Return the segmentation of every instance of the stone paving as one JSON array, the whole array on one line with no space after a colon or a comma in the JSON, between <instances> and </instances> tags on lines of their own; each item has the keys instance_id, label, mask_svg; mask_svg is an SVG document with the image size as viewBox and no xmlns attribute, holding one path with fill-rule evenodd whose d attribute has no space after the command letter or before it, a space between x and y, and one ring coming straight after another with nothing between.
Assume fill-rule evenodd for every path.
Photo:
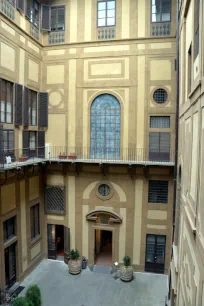
<instances>
[{"instance_id":1,"label":"stone paving","mask_svg":"<svg viewBox=\"0 0 204 306\"><path fill-rule=\"evenodd\" d=\"M108 274L92 272L88 268L79 275L69 275L67 265L63 262L50 260L46 259L26 278L22 284L23 286L27 287L32 284L38 284L41 290L43 305L41 306L165 306L165 297L167 294L167 276L145 273L134 273L134 280L129 283L124 283L119 279L115 280L110 273ZM27 288L25 288L20 295L24 295Z\"/></svg>"}]
</instances>

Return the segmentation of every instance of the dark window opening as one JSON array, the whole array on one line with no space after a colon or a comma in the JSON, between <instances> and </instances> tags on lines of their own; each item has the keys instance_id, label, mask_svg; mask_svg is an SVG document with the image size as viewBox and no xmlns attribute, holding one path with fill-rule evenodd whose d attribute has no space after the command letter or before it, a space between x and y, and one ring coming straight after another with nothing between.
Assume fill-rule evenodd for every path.
<instances>
[{"instance_id":1,"label":"dark window opening","mask_svg":"<svg viewBox=\"0 0 204 306\"><path fill-rule=\"evenodd\" d=\"M13 121L13 83L10 82L2 79L1 82L1 108L0 106L1 114L1 123L12 123Z\"/></svg>"},{"instance_id":2,"label":"dark window opening","mask_svg":"<svg viewBox=\"0 0 204 306\"><path fill-rule=\"evenodd\" d=\"M29 112L29 118L30 124L28 125L35 126L37 125L37 92L30 90L28 90Z\"/></svg>"},{"instance_id":3,"label":"dark window opening","mask_svg":"<svg viewBox=\"0 0 204 306\"><path fill-rule=\"evenodd\" d=\"M167 204L168 202L168 181L156 180L149 180L148 197L148 203L155 203L162 204L160 203Z\"/></svg>"},{"instance_id":4,"label":"dark window opening","mask_svg":"<svg viewBox=\"0 0 204 306\"><path fill-rule=\"evenodd\" d=\"M152 0L152 13L151 19L152 23L163 22L170 22L171 20L171 0Z\"/></svg>"},{"instance_id":5,"label":"dark window opening","mask_svg":"<svg viewBox=\"0 0 204 306\"><path fill-rule=\"evenodd\" d=\"M36 237L40 235L40 228L39 211L39 204L37 204L33 206L30 209L30 218L31 234L31 240L35 239Z\"/></svg>"},{"instance_id":6,"label":"dark window opening","mask_svg":"<svg viewBox=\"0 0 204 306\"><path fill-rule=\"evenodd\" d=\"M40 7L40 3L39 5L38 1L34 0L27 0L27 16L30 20L30 22L38 28L39 26L39 21Z\"/></svg>"},{"instance_id":7,"label":"dark window opening","mask_svg":"<svg viewBox=\"0 0 204 306\"><path fill-rule=\"evenodd\" d=\"M150 128L170 128L170 116L150 116Z\"/></svg>"},{"instance_id":8,"label":"dark window opening","mask_svg":"<svg viewBox=\"0 0 204 306\"><path fill-rule=\"evenodd\" d=\"M3 223L4 231L4 242L5 242L12 238L16 236L16 217L13 217L7 220Z\"/></svg>"},{"instance_id":9,"label":"dark window opening","mask_svg":"<svg viewBox=\"0 0 204 306\"><path fill-rule=\"evenodd\" d=\"M149 135L149 158L150 160L159 161L169 161L170 159L170 133L168 132L150 132Z\"/></svg>"},{"instance_id":10,"label":"dark window opening","mask_svg":"<svg viewBox=\"0 0 204 306\"><path fill-rule=\"evenodd\" d=\"M112 0L112 1L106 0L108 1L98 1L97 6L97 23L98 27L113 26L115 26L116 22L116 2Z\"/></svg>"},{"instance_id":11,"label":"dark window opening","mask_svg":"<svg viewBox=\"0 0 204 306\"><path fill-rule=\"evenodd\" d=\"M51 10L51 31L64 31L65 29L65 7L52 7Z\"/></svg>"}]
</instances>

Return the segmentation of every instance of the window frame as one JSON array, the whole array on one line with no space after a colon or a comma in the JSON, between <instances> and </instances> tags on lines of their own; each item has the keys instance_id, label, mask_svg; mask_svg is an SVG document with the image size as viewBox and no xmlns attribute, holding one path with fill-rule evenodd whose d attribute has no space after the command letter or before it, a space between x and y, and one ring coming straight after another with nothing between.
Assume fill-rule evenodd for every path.
<instances>
[{"instance_id":1,"label":"window frame","mask_svg":"<svg viewBox=\"0 0 204 306\"><path fill-rule=\"evenodd\" d=\"M3 132L3 145L4 155L12 155L12 156L14 155L15 147L15 134L13 129L4 129ZM13 147L11 148L9 148L9 132L13 132ZM5 143L5 141L4 136L6 131L7 135L7 149L5 149L4 145Z\"/></svg>"},{"instance_id":2,"label":"window frame","mask_svg":"<svg viewBox=\"0 0 204 306\"><path fill-rule=\"evenodd\" d=\"M115 27L116 25L116 11L117 9L116 4L116 0L99 0L101 1L97 1L97 16L96 20L97 28L111 27ZM107 2L110 2L113 1L115 2L115 21L114 25L107 25L107 17L108 19L107 14ZM106 12L105 21L105 25L103 26L99 26L98 23L98 18L99 20L98 14L99 10L98 9L98 4L101 3L104 2L106 3L106 7L105 12Z\"/></svg>"},{"instance_id":3,"label":"window frame","mask_svg":"<svg viewBox=\"0 0 204 306\"><path fill-rule=\"evenodd\" d=\"M38 30L40 26L40 19L41 15L40 17L41 6L40 2L37 0L31 0L32 4L31 10L30 12L30 16L26 15L26 16L29 20L32 25L34 25ZM36 21L36 17L34 16L32 16L32 11L35 12L35 3L37 3L39 8L38 13L38 18L37 23L34 21Z\"/></svg>"},{"instance_id":4,"label":"window frame","mask_svg":"<svg viewBox=\"0 0 204 306\"><path fill-rule=\"evenodd\" d=\"M38 120L38 115L37 117L38 113L37 111L38 109L38 94L37 92L30 89L28 89L28 99L29 107L28 105L29 109L29 125L32 126L37 126ZM36 110L36 120L35 124L33 124L33 110ZM35 106L37 107L33 107L33 102L35 102ZM35 94L35 101L33 98Z\"/></svg>"},{"instance_id":5,"label":"window frame","mask_svg":"<svg viewBox=\"0 0 204 306\"><path fill-rule=\"evenodd\" d=\"M149 179L148 184L148 204L157 205L159 204L164 205L168 205L169 201L169 180L155 179ZM165 196L165 201L161 202L157 201L150 201L150 182L167 182L167 194ZM161 200L161 193L158 197L157 195L157 199L160 198ZM156 187L160 189L161 192L161 185L158 187Z\"/></svg>"},{"instance_id":6,"label":"window frame","mask_svg":"<svg viewBox=\"0 0 204 306\"><path fill-rule=\"evenodd\" d=\"M50 9L50 32L59 32L63 31L64 32L66 28L66 9L65 5L61 5L57 6L51 6ZM53 9L57 9L58 12L58 8L59 9L62 8L64 9L64 30L60 30L56 29L57 30L52 30L52 11ZM58 13L56 16L56 26L58 23Z\"/></svg>"},{"instance_id":7,"label":"window frame","mask_svg":"<svg viewBox=\"0 0 204 306\"><path fill-rule=\"evenodd\" d=\"M10 240L16 237L16 216L14 216L8 219L3 222L3 238L4 244L8 242ZM8 224L9 226L8 222L10 221L12 220L14 221L12 225L13 229L13 232L11 236L8 236ZM5 228L6 230L7 236L5 240Z\"/></svg>"},{"instance_id":8,"label":"window frame","mask_svg":"<svg viewBox=\"0 0 204 306\"><path fill-rule=\"evenodd\" d=\"M1 84L0 89L1 87L0 93L0 122L6 124L13 124L13 119L14 101L14 83L4 79L0 79ZM7 113L8 115L7 106L8 103L7 98L8 95L7 90L7 84L10 84L11 88L10 94L11 96L10 100L11 102L11 122L8 122L7 119ZM5 101L2 100L2 85L4 81L5 83ZM4 121L1 120L2 118L2 102L4 102Z\"/></svg>"},{"instance_id":9,"label":"window frame","mask_svg":"<svg viewBox=\"0 0 204 306\"><path fill-rule=\"evenodd\" d=\"M35 131L29 131L29 152L36 152L37 148L37 132ZM30 146L31 140L30 142L31 138L31 134L35 135L35 148L33 148Z\"/></svg>"},{"instance_id":10,"label":"window frame","mask_svg":"<svg viewBox=\"0 0 204 306\"><path fill-rule=\"evenodd\" d=\"M40 237L40 203L39 203L32 205L30 208L30 236L31 242L32 242L39 237ZM36 214L37 214L38 222L36 222ZM36 211L37 209L37 212Z\"/></svg>"},{"instance_id":11,"label":"window frame","mask_svg":"<svg viewBox=\"0 0 204 306\"><path fill-rule=\"evenodd\" d=\"M154 0L150 0L151 2L151 9L150 22L151 24L162 23L171 23L172 19L172 0L168 0L170 1L170 20L168 21L152 21L152 14L153 16L152 9L152 5L153 7L152 2ZM160 8L162 8L162 0L160 0ZM160 18L162 15L162 10L160 13Z\"/></svg>"}]
</instances>

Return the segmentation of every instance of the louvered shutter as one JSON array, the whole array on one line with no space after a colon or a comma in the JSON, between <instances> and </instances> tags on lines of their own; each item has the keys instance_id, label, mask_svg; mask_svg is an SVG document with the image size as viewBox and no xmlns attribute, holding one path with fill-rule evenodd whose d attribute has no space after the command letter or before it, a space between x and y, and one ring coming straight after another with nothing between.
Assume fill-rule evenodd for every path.
<instances>
[{"instance_id":1,"label":"louvered shutter","mask_svg":"<svg viewBox=\"0 0 204 306\"><path fill-rule=\"evenodd\" d=\"M64 226L64 261L67 265L70 257L70 229Z\"/></svg>"},{"instance_id":2,"label":"louvered shutter","mask_svg":"<svg viewBox=\"0 0 204 306\"><path fill-rule=\"evenodd\" d=\"M160 160L163 161L169 161L170 157L170 133L166 132L160 132Z\"/></svg>"},{"instance_id":3,"label":"louvered shutter","mask_svg":"<svg viewBox=\"0 0 204 306\"><path fill-rule=\"evenodd\" d=\"M28 156L29 152L29 131L23 131L23 154L24 156Z\"/></svg>"},{"instance_id":4,"label":"louvered shutter","mask_svg":"<svg viewBox=\"0 0 204 306\"><path fill-rule=\"evenodd\" d=\"M33 0L26 0L26 17L30 19L31 15L31 11L33 3Z\"/></svg>"},{"instance_id":5,"label":"louvered shutter","mask_svg":"<svg viewBox=\"0 0 204 306\"><path fill-rule=\"evenodd\" d=\"M0 125L0 167L3 167L4 165L4 150L3 135L3 125Z\"/></svg>"},{"instance_id":6,"label":"louvered shutter","mask_svg":"<svg viewBox=\"0 0 204 306\"><path fill-rule=\"evenodd\" d=\"M39 131L38 134L38 157L40 158L44 158L45 156L45 132L43 131Z\"/></svg>"},{"instance_id":7,"label":"louvered shutter","mask_svg":"<svg viewBox=\"0 0 204 306\"><path fill-rule=\"evenodd\" d=\"M51 7L48 5L43 5L45 4L41 5L41 30L48 31L52 30L51 29Z\"/></svg>"},{"instance_id":8,"label":"louvered shutter","mask_svg":"<svg viewBox=\"0 0 204 306\"><path fill-rule=\"evenodd\" d=\"M24 115L23 118L24 116L23 121L23 125L27 127L29 124L29 91L27 87L25 87L24 90L24 98L23 113Z\"/></svg>"},{"instance_id":9,"label":"louvered shutter","mask_svg":"<svg viewBox=\"0 0 204 306\"><path fill-rule=\"evenodd\" d=\"M24 6L25 1L23 0L17 0L17 9L22 12L24 13L25 9L25 4Z\"/></svg>"},{"instance_id":10,"label":"louvered shutter","mask_svg":"<svg viewBox=\"0 0 204 306\"><path fill-rule=\"evenodd\" d=\"M41 92L40 94L39 92L38 107L38 125L39 127L43 127L47 128L48 126L48 93L46 92Z\"/></svg>"},{"instance_id":11,"label":"louvered shutter","mask_svg":"<svg viewBox=\"0 0 204 306\"><path fill-rule=\"evenodd\" d=\"M17 126L22 125L22 109L23 93L23 86L19 84L15 84L15 125Z\"/></svg>"}]
</instances>

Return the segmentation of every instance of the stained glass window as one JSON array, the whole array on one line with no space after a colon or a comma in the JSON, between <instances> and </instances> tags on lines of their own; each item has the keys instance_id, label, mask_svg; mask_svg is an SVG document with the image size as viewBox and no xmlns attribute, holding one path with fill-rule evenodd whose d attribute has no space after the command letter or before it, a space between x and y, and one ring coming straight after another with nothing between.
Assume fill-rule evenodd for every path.
<instances>
[{"instance_id":1,"label":"stained glass window","mask_svg":"<svg viewBox=\"0 0 204 306\"><path fill-rule=\"evenodd\" d=\"M95 99L92 104L91 109L91 154L92 158L118 159L119 159L120 155L120 104L118 100L114 96L107 94L102 94Z\"/></svg>"}]
</instances>

